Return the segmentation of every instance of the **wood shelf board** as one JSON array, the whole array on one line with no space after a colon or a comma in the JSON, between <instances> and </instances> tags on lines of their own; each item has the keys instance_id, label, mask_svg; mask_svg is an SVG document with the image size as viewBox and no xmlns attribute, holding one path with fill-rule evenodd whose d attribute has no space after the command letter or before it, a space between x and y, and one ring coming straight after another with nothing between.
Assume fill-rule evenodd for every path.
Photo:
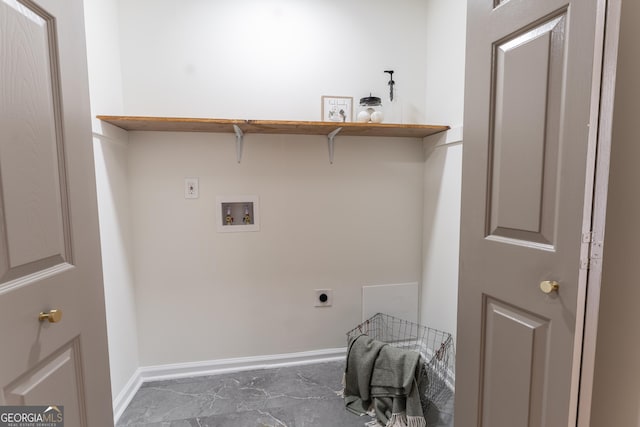
<instances>
[{"instance_id":1,"label":"wood shelf board","mask_svg":"<svg viewBox=\"0 0 640 427\"><path fill-rule=\"evenodd\" d=\"M96 118L128 131L168 131L193 132L234 133L233 125L237 125L244 133L277 134L327 135L338 128L342 128L338 136L373 136L422 138L434 134L448 130L449 126L411 124L399 124L341 123L310 121L249 120L194 118L181 118L126 116L105 116L101 115Z\"/></svg>"},{"instance_id":2,"label":"wood shelf board","mask_svg":"<svg viewBox=\"0 0 640 427\"><path fill-rule=\"evenodd\" d=\"M116 126L128 131L172 131L199 132L234 133L233 124L240 126L247 121L241 120L213 119L181 118L149 117L131 116L106 116L98 115L98 119Z\"/></svg>"}]
</instances>

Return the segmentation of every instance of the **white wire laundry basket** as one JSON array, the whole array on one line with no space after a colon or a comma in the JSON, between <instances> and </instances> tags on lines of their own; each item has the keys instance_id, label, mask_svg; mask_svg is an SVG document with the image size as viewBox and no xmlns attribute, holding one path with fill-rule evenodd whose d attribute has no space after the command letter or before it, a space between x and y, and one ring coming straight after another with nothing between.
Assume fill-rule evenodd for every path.
<instances>
[{"instance_id":1,"label":"white wire laundry basket","mask_svg":"<svg viewBox=\"0 0 640 427\"><path fill-rule=\"evenodd\" d=\"M404 349L420 352L422 364L421 375L421 381L417 382L421 385L420 395L425 417L434 406L438 408L448 402L452 395L454 387L453 383L454 373L454 346L451 334L422 325L384 314L379 313L347 332L348 339L353 338L361 334L365 334L376 340Z\"/></svg>"}]
</instances>

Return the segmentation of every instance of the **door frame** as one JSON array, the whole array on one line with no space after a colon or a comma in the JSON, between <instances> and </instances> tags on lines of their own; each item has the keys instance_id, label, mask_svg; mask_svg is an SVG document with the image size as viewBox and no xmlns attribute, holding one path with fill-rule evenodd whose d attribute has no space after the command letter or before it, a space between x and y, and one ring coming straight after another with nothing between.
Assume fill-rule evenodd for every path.
<instances>
[{"instance_id":1,"label":"door frame","mask_svg":"<svg viewBox=\"0 0 640 427\"><path fill-rule=\"evenodd\" d=\"M570 426L589 427L592 401L601 288L603 247L605 232L608 183L612 137L617 60L622 0L601 0L599 3L597 37L603 41L599 48L594 54L594 85L599 86L599 90L593 90L591 122L597 124L591 128L589 146L589 173L595 177L587 190L591 200L590 205L585 202L585 209L591 209L591 222L588 226L590 242L584 255L588 263L587 278L581 293L585 300L579 304L583 311L584 324L578 325L583 332L577 331L574 353L574 385L571 398L576 409L575 420Z\"/></svg>"}]
</instances>

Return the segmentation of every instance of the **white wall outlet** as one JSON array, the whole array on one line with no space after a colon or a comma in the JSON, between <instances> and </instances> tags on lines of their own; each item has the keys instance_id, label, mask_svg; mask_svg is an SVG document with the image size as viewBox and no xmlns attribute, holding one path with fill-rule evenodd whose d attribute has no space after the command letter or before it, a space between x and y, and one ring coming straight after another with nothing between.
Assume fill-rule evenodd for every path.
<instances>
[{"instance_id":1,"label":"white wall outlet","mask_svg":"<svg viewBox=\"0 0 640 427\"><path fill-rule=\"evenodd\" d=\"M195 199L199 197L199 179L197 178L185 178L185 199Z\"/></svg>"},{"instance_id":2,"label":"white wall outlet","mask_svg":"<svg viewBox=\"0 0 640 427\"><path fill-rule=\"evenodd\" d=\"M327 307L332 306L333 300L333 291L330 289L315 289L315 302L314 307Z\"/></svg>"}]
</instances>

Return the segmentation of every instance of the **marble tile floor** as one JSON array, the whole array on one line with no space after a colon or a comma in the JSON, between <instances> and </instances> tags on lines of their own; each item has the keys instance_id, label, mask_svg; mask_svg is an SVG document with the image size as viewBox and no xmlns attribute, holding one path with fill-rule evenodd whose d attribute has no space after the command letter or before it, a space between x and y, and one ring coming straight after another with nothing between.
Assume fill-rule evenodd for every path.
<instances>
[{"instance_id":1,"label":"marble tile floor","mask_svg":"<svg viewBox=\"0 0 640 427\"><path fill-rule=\"evenodd\" d=\"M117 427L314 427L361 427L371 418L358 416L347 411L338 393L342 388L341 382L344 362L326 362L298 366L246 371L208 376L145 383L141 387L119 420ZM435 427L453 427L453 396L444 396L443 402L427 414L427 425Z\"/></svg>"}]
</instances>

